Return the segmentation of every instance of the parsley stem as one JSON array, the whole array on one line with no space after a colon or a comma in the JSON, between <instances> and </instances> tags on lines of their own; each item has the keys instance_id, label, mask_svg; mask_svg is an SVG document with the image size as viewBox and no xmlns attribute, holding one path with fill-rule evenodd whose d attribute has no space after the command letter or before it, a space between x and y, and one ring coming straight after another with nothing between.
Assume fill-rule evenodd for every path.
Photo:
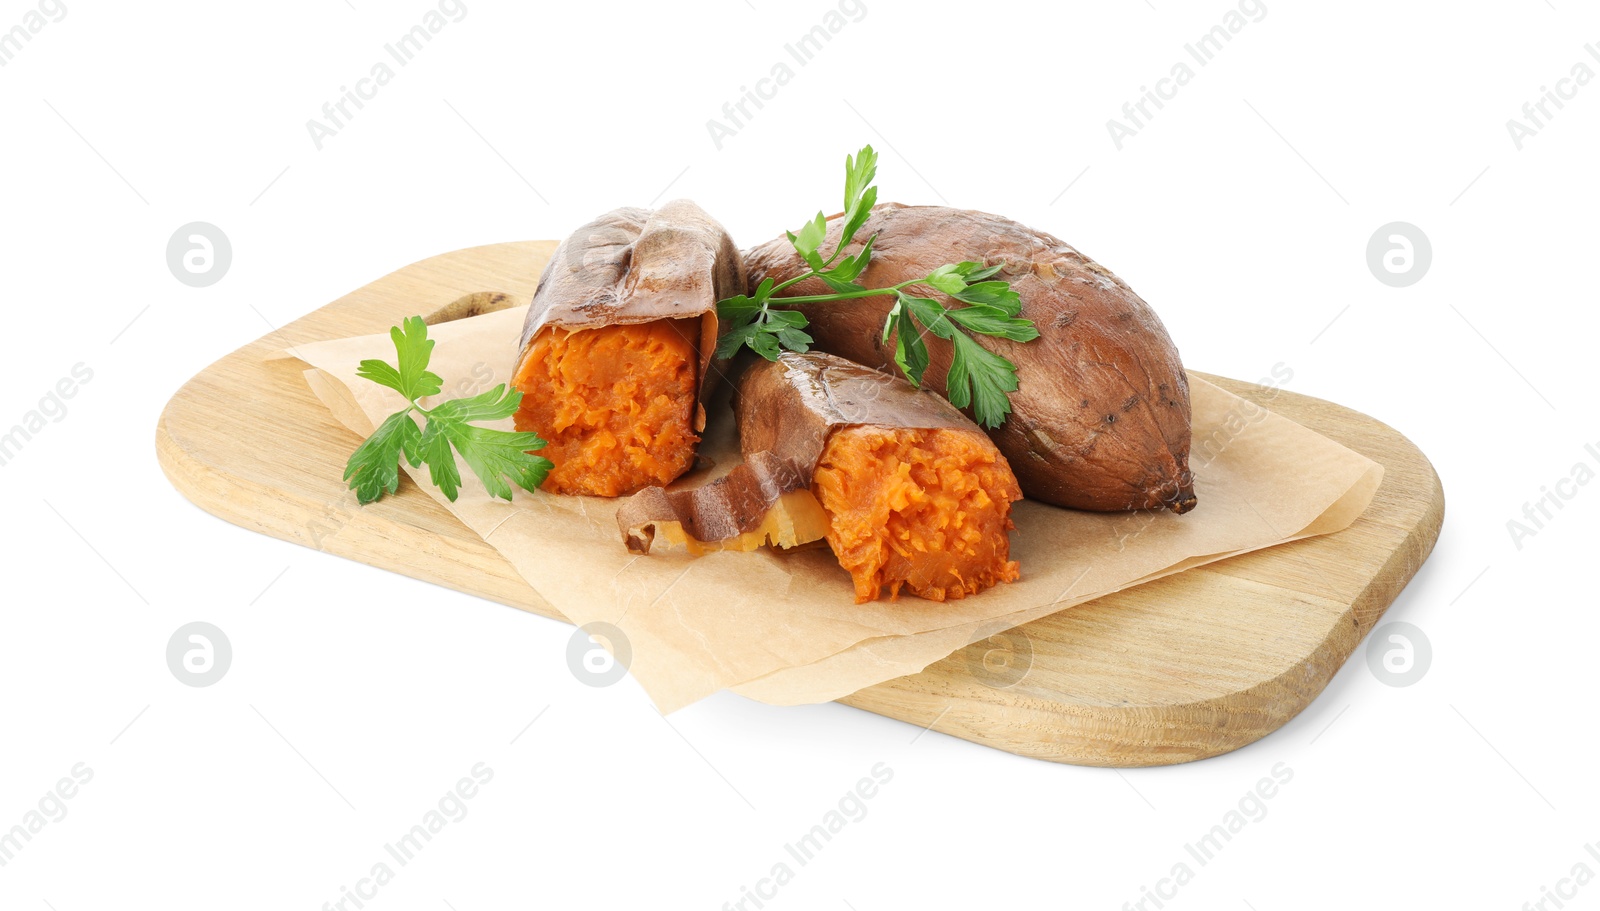
<instances>
[{"instance_id":1,"label":"parsley stem","mask_svg":"<svg viewBox=\"0 0 1600 911\"><path fill-rule=\"evenodd\" d=\"M772 302L789 305L864 298L876 296L891 295L906 287L925 281L927 277L922 277L884 288L867 289L857 292L843 292L831 294L773 298ZM774 293L783 286L773 288Z\"/></svg>"},{"instance_id":2,"label":"parsley stem","mask_svg":"<svg viewBox=\"0 0 1600 911\"><path fill-rule=\"evenodd\" d=\"M768 293L769 300L771 295L813 277L817 277L821 274L816 271L811 271L792 278L774 286Z\"/></svg>"},{"instance_id":3,"label":"parsley stem","mask_svg":"<svg viewBox=\"0 0 1600 911\"><path fill-rule=\"evenodd\" d=\"M769 296L808 279L818 277L838 260L848 244L848 240L839 244L830 258L824 262L821 270L815 269L803 274L794 277L776 285L768 292ZM831 295L828 299L834 299Z\"/></svg>"}]
</instances>

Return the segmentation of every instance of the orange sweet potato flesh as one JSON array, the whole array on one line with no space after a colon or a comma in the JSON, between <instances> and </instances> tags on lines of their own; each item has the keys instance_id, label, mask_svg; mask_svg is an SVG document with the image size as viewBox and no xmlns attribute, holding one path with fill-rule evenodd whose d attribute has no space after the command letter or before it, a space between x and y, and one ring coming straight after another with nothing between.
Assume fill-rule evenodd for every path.
<instances>
[{"instance_id":1,"label":"orange sweet potato flesh","mask_svg":"<svg viewBox=\"0 0 1600 911\"><path fill-rule=\"evenodd\" d=\"M813 490L831 519L827 539L840 565L852 575L857 603L898 596L902 588L928 600L958 599L1019 577L1018 563L1009 559L1010 506L1022 494L1001 453L978 434L947 429L917 430L862 426L838 430L829 440L813 478Z\"/></svg>"},{"instance_id":2,"label":"orange sweet potato flesh","mask_svg":"<svg viewBox=\"0 0 1600 911\"><path fill-rule=\"evenodd\" d=\"M672 200L655 211L626 207L602 214L574 231L555 251L540 278L520 338L512 382L524 395L515 426L541 435L549 444L539 453L554 462L543 489L556 493L616 497L674 480L692 465L705 417L703 403L716 374L709 366L718 330L716 302L741 291L745 274L738 248L720 224L689 200Z\"/></svg>"},{"instance_id":3,"label":"orange sweet potato flesh","mask_svg":"<svg viewBox=\"0 0 1600 911\"><path fill-rule=\"evenodd\" d=\"M664 319L651 322L572 331L546 325L533 340L513 382L525 394L514 422L519 431L536 431L548 441L540 453L554 464L543 486L552 493L614 497L672 481L692 465L698 436L693 427L698 401L698 343L701 327L699 319Z\"/></svg>"}]
</instances>

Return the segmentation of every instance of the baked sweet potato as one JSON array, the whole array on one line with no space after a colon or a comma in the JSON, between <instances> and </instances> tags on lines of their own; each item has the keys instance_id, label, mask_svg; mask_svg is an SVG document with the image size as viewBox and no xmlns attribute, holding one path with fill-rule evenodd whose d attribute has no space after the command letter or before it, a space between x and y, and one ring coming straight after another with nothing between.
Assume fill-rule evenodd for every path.
<instances>
[{"instance_id":1,"label":"baked sweet potato","mask_svg":"<svg viewBox=\"0 0 1600 911\"><path fill-rule=\"evenodd\" d=\"M1034 322L1041 337L1026 344L980 335L978 343L1017 364L1019 389L1011 394L1012 415L989 435L1008 460L1027 497L1063 506L1098 511L1163 508L1186 513L1196 502L1189 462L1190 408L1187 378L1177 352L1155 312L1119 278L1057 238L996 215L941 207L910 207L892 203L877 206L848 249L853 255L869 237L875 237L871 261L857 281L868 288L885 287L922 276L943 264L970 261L1002 266L1001 275L1021 297L1021 316ZM892 296L805 305L816 348L873 367L893 370L894 341L882 342L881 331ZM745 253L749 294L767 277L782 282L806 271L787 238L780 238ZM925 335L930 357L923 384L942 391L952 356L951 342ZM788 296L829 293L829 287L814 278L785 289ZM833 250L842 233L842 218L831 218L823 249ZM962 305L919 285L916 293L932 294L950 307Z\"/></svg>"},{"instance_id":2,"label":"baked sweet potato","mask_svg":"<svg viewBox=\"0 0 1600 911\"><path fill-rule=\"evenodd\" d=\"M825 536L841 566L852 575L857 603L896 596L903 589L933 601L957 598L1018 578L1019 566L1009 558L1010 505L1023 496L1005 458L976 425L936 393L915 389L902 379L828 354L784 354L775 362L759 361L739 379L735 404L745 462L721 481L698 489L669 493L656 489L640 492L619 510L618 521L631 550L646 552L658 531L670 540L691 542L691 549L752 549L768 541L788 547ZM825 523L809 520L805 497L819 504Z\"/></svg>"},{"instance_id":3,"label":"baked sweet potato","mask_svg":"<svg viewBox=\"0 0 1600 911\"><path fill-rule=\"evenodd\" d=\"M519 431L535 431L548 441L541 453L555 464L543 486L551 492L612 497L672 481L693 465L695 448L706 419L702 402L717 332L716 301L742 289L743 269L739 251L723 227L692 202L677 199L654 212L636 208L616 209L581 227L559 246L540 279L523 331L513 383L524 395L514 423Z\"/></svg>"}]
</instances>

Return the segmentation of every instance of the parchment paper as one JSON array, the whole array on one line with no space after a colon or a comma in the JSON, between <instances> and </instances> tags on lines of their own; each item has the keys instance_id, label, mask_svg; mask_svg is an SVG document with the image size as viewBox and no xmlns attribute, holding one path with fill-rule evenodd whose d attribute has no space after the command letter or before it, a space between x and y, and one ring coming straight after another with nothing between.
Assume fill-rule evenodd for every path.
<instances>
[{"instance_id":1,"label":"parchment paper","mask_svg":"<svg viewBox=\"0 0 1600 911\"><path fill-rule=\"evenodd\" d=\"M625 632L632 650L631 673L665 714L727 687L776 705L821 702L919 670L974 641L1096 597L1214 560L1347 526L1367 507L1383 475L1381 466L1337 443L1203 381L1191 379L1197 508L1185 516L1162 513L1095 514L1024 501L1016 505L1011 555L1021 564L1022 579L958 601L936 603L913 597L856 605L850 579L825 547L789 552L716 553L697 558L667 550L637 558L625 550L613 518L619 500L518 492L511 503L490 498L465 464L460 498L452 505L427 480L426 470L401 465L419 486L500 552L532 587L573 623L610 622ZM306 381L339 421L362 437L405 403L397 393L354 376L359 360L395 358L392 341L383 334L299 346L286 353L311 365ZM446 380L441 399L477 393L509 380L525 306L430 327L436 343L431 369ZM713 465L680 479L676 486L694 486L726 472L740 458L730 409L714 406L700 452Z\"/></svg>"}]
</instances>

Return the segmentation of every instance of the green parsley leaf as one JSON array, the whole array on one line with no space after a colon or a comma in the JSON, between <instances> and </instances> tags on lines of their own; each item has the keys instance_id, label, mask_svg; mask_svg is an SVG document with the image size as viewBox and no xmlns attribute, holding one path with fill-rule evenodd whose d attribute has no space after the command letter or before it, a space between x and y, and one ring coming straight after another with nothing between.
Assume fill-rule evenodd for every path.
<instances>
[{"instance_id":1,"label":"green parsley leaf","mask_svg":"<svg viewBox=\"0 0 1600 911\"><path fill-rule=\"evenodd\" d=\"M396 493L399 482L399 460L402 455L415 467L420 467L420 452L421 432L408 411L391 414L352 455L345 470L344 478L357 493L358 502L363 505L376 501L386 493Z\"/></svg>"},{"instance_id":2,"label":"green parsley leaf","mask_svg":"<svg viewBox=\"0 0 1600 911\"><path fill-rule=\"evenodd\" d=\"M968 283L973 284L989 278L998 273L1003 266L999 264L984 268L978 263L963 263L962 266L972 266L972 269L963 273Z\"/></svg>"},{"instance_id":3,"label":"green parsley leaf","mask_svg":"<svg viewBox=\"0 0 1600 911\"><path fill-rule=\"evenodd\" d=\"M905 294L901 291L900 296L909 311L922 325L939 338L950 339L956 330L950 321L946 308L933 299Z\"/></svg>"},{"instance_id":4,"label":"green parsley leaf","mask_svg":"<svg viewBox=\"0 0 1600 911\"><path fill-rule=\"evenodd\" d=\"M814 340L809 334L799 329L787 327L777 329L773 334L784 349L801 353L807 352Z\"/></svg>"},{"instance_id":5,"label":"green parsley leaf","mask_svg":"<svg viewBox=\"0 0 1600 911\"><path fill-rule=\"evenodd\" d=\"M895 362L913 385L919 385L930 360L927 348L912 312L915 299L901 293L898 297L895 307L891 311L889 318L893 323L895 339Z\"/></svg>"},{"instance_id":6,"label":"green parsley leaf","mask_svg":"<svg viewBox=\"0 0 1600 911\"><path fill-rule=\"evenodd\" d=\"M1021 306L1019 293L1010 288L1009 283L1002 281L981 281L966 286L965 288L951 293L955 298L969 304L990 306L1003 311L1010 317L1019 317Z\"/></svg>"},{"instance_id":7,"label":"green parsley leaf","mask_svg":"<svg viewBox=\"0 0 1600 911\"><path fill-rule=\"evenodd\" d=\"M844 197L844 209L848 212L857 208L866 193L873 189L871 185L875 179L878 155L869 143L863 147L855 157L847 156L846 163L846 183ZM864 207L870 210L871 204Z\"/></svg>"},{"instance_id":8,"label":"green parsley leaf","mask_svg":"<svg viewBox=\"0 0 1600 911\"><path fill-rule=\"evenodd\" d=\"M423 434L420 446L425 461L429 468L430 479L433 484L440 489L451 502L456 502L462 480L459 469L453 454L449 437L441 432L441 425L431 420Z\"/></svg>"},{"instance_id":9,"label":"green parsley leaf","mask_svg":"<svg viewBox=\"0 0 1600 911\"><path fill-rule=\"evenodd\" d=\"M856 290L865 290L853 284L870 262L872 247L876 237L875 233L867 239L861 250L853 256L847 256L835 267L823 274L824 279L832 278L844 283L848 283Z\"/></svg>"},{"instance_id":10,"label":"green parsley leaf","mask_svg":"<svg viewBox=\"0 0 1600 911\"><path fill-rule=\"evenodd\" d=\"M845 215L845 223L841 234L840 249L852 241L857 233L870 216L877 199L877 187L869 187L865 193L853 207L847 208Z\"/></svg>"},{"instance_id":11,"label":"green parsley leaf","mask_svg":"<svg viewBox=\"0 0 1600 911\"><path fill-rule=\"evenodd\" d=\"M741 294L718 302L718 316L720 321L727 323L746 322L762 310L762 304L756 299Z\"/></svg>"},{"instance_id":12,"label":"green parsley leaf","mask_svg":"<svg viewBox=\"0 0 1600 911\"><path fill-rule=\"evenodd\" d=\"M367 379L405 395L405 384L398 370L386 362L374 359L360 361L356 372L358 377Z\"/></svg>"},{"instance_id":13,"label":"green parsley leaf","mask_svg":"<svg viewBox=\"0 0 1600 911\"><path fill-rule=\"evenodd\" d=\"M758 334L764 333L764 326L756 322L749 322L726 331L720 336L715 352L715 358L724 359L731 357L747 344L753 346L752 339Z\"/></svg>"},{"instance_id":14,"label":"green parsley leaf","mask_svg":"<svg viewBox=\"0 0 1600 911\"><path fill-rule=\"evenodd\" d=\"M751 336L747 342L752 349L769 361L776 361L780 353L779 340L771 333L767 331L763 330Z\"/></svg>"},{"instance_id":15,"label":"green parsley leaf","mask_svg":"<svg viewBox=\"0 0 1600 911\"><path fill-rule=\"evenodd\" d=\"M823 213L819 211L812 221L808 222L798 233L788 232L788 237L792 245L813 270L821 270L825 265L817 249L826 237L826 219Z\"/></svg>"},{"instance_id":16,"label":"green parsley leaf","mask_svg":"<svg viewBox=\"0 0 1600 911\"><path fill-rule=\"evenodd\" d=\"M510 500L513 491L506 478L529 491L536 491L553 466L549 460L531 453L546 444L536 433L505 431L474 426L473 421L503 420L517 411L523 394L503 384L479 395L446 401L427 410L417 400L441 392L443 379L426 369L435 343L427 338L427 327L420 317L412 317L390 331L396 348L398 368L380 360L362 361L357 375L402 393L411 404L387 418L350 458L344 476L364 506L398 490L400 457L416 469L427 464L431 480L452 502L456 500L462 480L454 453L460 453L491 495ZM419 428L411 413L424 415L426 426Z\"/></svg>"},{"instance_id":17,"label":"green parsley leaf","mask_svg":"<svg viewBox=\"0 0 1600 911\"><path fill-rule=\"evenodd\" d=\"M877 188L871 185L876 176L877 154L870 145L864 146L855 157L846 156L846 183L844 197L844 213L845 221L835 258L853 239L859 229L869 217L877 199Z\"/></svg>"},{"instance_id":18,"label":"green parsley leaf","mask_svg":"<svg viewBox=\"0 0 1600 911\"><path fill-rule=\"evenodd\" d=\"M969 306L947 311L949 318L972 332L984 335L1003 337L1019 342L1027 342L1039 337L1039 332L1031 321L1010 316L1000 309L987 306Z\"/></svg>"},{"instance_id":19,"label":"green parsley leaf","mask_svg":"<svg viewBox=\"0 0 1600 911\"><path fill-rule=\"evenodd\" d=\"M871 260L873 242L877 235L872 235L854 256L846 256L833 268L816 274L835 292L843 294L864 292L868 289L855 282Z\"/></svg>"},{"instance_id":20,"label":"green parsley leaf","mask_svg":"<svg viewBox=\"0 0 1600 911\"><path fill-rule=\"evenodd\" d=\"M773 328L769 331L776 331L777 328L786 327L803 328L810 322L803 312L795 310L780 310L768 309L765 314L766 321Z\"/></svg>"},{"instance_id":21,"label":"green parsley leaf","mask_svg":"<svg viewBox=\"0 0 1600 911\"><path fill-rule=\"evenodd\" d=\"M987 350L969 336L957 332L953 337L954 349L951 367L946 380L947 398L960 409L972 404L974 416L980 424L991 429L1001 425L1011 410L1007 394L1018 389L1015 364Z\"/></svg>"},{"instance_id":22,"label":"green parsley leaf","mask_svg":"<svg viewBox=\"0 0 1600 911\"><path fill-rule=\"evenodd\" d=\"M947 264L936 269L927 276L924 282L939 291L953 295L966 289L967 283L964 276L956 271L958 267L953 264Z\"/></svg>"},{"instance_id":23,"label":"green parsley leaf","mask_svg":"<svg viewBox=\"0 0 1600 911\"><path fill-rule=\"evenodd\" d=\"M452 446L479 478L491 496L511 501L513 494L512 483L529 491L536 491L553 465L541 457L528 458L528 451L544 447L545 441L535 433L505 431L475 426L468 421L502 418L514 413L520 403L521 393L501 386L475 397L448 401L430 412L427 427L423 430L422 449L428 460L431 477L453 503L460 478L454 459L447 451Z\"/></svg>"},{"instance_id":24,"label":"green parsley leaf","mask_svg":"<svg viewBox=\"0 0 1600 911\"><path fill-rule=\"evenodd\" d=\"M437 394L442 390L443 381L439 376L426 369L435 343L427 337L427 327L421 317L412 317L403 321L402 327L391 327L390 334L396 348L398 368L377 360L362 361L357 370L357 375L393 389L411 401Z\"/></svg>"},{"instance_id":25,"label":"green parsley leaf","mask_svg":"<svg viewBox=\"0 0 1600 911\"><path fill-rule=\"evenodd\" d=\"M442 403L427 412L431 419L456 423L497 420L512 416L520 406L522 395L521 391L509 390L504 383L472 397L453 399Z\"/></svg>"}]
</instances>

